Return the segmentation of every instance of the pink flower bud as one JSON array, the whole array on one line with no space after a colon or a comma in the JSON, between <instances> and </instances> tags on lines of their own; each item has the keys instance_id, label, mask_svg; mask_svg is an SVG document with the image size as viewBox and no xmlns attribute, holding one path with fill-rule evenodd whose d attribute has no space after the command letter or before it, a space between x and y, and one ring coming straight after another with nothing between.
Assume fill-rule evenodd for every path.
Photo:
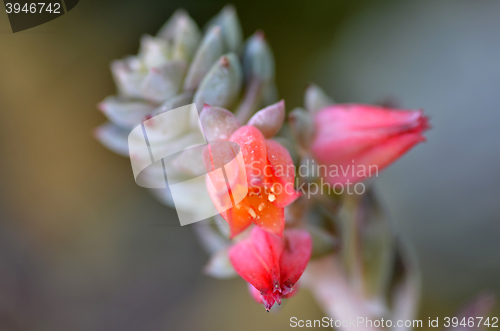
<instances>
[{"instance_id":1,"label":"pink flower bud","mask_svg":"<svg viewBox=\"0 0 500 331\"><path fill-rule=\"evenodd\" d=\"M250 291L255 300L264 304L265 308L269 311L276 301L280 305L282 299L292 296L294 286L303 273L310 258L312 249L312 242L309 233L305 230L295 229L285 230L283 238L262 230L258 227L253 227L250 237L237 243L229 249L229 259L237 273L254 288Z\"/></svg>"},{"instance_id":2,"label":"pink flower bud","mask_svg":"<svg viewBox=\"0 0 500 331\"><path fill-rule=\"evenodd\" d=\"M424 141L423 131L429 128L428 120L421 110L409 110L405 111L367 105L355 104L340 104L326 107L314 114L316 133L311 148L312 153L317 161L326 167L319 169L320 176L324 177L327 182L333 185L340 184L356 183L368 177L378 175L378 172L396 160L417 143Z\"/></svg>"}]
</instances>

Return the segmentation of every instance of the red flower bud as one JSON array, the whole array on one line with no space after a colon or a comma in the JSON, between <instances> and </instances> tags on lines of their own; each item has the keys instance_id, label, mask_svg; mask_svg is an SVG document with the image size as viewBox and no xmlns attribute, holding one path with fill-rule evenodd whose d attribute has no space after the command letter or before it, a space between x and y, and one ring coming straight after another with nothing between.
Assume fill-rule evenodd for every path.
<instances>
[{"instance_id":1,"label":"red flower bud","mask_svg":"<svg viewBox=\"0 0 500 331\"><path fill-rule=\"evenodd\" d=\"M237 243L229 249L229 259L237 273L260 293L260 300L256 290L251 290L251 294L258 302L262 302L268 312L275 303L281 304L281 299L291 297L294 286L301 276L310 258L312 249L312 240L307 230L292 229L284 231L283 238L262 230L258 227L253 227L250 237Z\"/></svg>"},{"instance_id":2,"label":"red flower bud","mask_svg":"<svg viewBox=\"0 0 500 331\"><path fill-rule=\"evenodd\" d=\"M318 162L328 167L319 169L320 176L324 177L327 182L333 185L338 184L356 183L370 176L378 175L378 171L392 163L416 144L425 140L422 132L429 128L428 120L420 110L414 110L402 111L375 106L355 104L341 104L326 107L314 114L316 133L311 149L313 155Z\"/></svg>"}]
</instances>

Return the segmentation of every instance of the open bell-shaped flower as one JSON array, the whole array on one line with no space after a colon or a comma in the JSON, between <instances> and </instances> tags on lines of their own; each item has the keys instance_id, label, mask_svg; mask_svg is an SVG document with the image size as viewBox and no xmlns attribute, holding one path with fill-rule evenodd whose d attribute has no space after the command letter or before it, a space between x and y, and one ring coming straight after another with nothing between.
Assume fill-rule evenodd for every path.
<instances>
[{"instance_id":1,"label":"open bell-shaped flower","mask_svg":"<svg viewBox=\"0 0 500 331\"><path fill-rule=\"evenodd\" d=\"M295 285L303 273L310 258L312 249L311 237L306 230L296 229L286 230L282 238L254 226L249 237L233 245L229 250L229 258L236 272L256 290L251 290L251 294L257 301L261 300L268 312L275 303L281 304L281 300L291 296ZM260 294L260 300L258 295L257 290Z\"/></svg>"},{"instance_id":2,"label":"open bell-shaped flower","mask_svg":"<svg viewBox=\"0 0 500 331\"><path fill-rule=\"evenodd\" d=\"M284 228L284 207L294 201L299 195L294 189L295 171L292 159L287 149L276 141L265 138L261 131L254 125L246 125L238 128L233 133L234 128L238 126L238 122L230 112L206 106L201 115L202 125L206 136L220 139L231 135L226 139L239 145L244 164L248 192L244 199L228 210L219 207L220 213L230 226L232 237L240 233L253 223L265 230L281 236ZM264 129L270 137L272 132L277 132L282 123L284 115L284 104L281 102L257 112L255 120L250 122ZM205 164L209 172L215 170L218 164L223 163L208 148L206 151ZM210 192L212 199L216 205L220 198L216 192ZM268 123L275 123L267 127L265 118L269 118Z\"/></svg>"}]
</instances>

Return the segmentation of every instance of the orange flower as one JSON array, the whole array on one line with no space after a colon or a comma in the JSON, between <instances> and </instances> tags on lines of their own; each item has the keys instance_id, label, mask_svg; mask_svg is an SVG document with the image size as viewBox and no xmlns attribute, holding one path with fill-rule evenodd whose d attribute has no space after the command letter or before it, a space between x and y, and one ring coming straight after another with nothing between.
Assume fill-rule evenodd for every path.
<instances>
[{"instance_id":1,"label":"orange flower","mask_svg":"<svg viewBox=\"0 0 500 331\"><path fill-rule=\"evenodd\" d=\"M243 159L246 176L246 183L248 187L248 193L242 200L233 207L227 210L219 209L220 213L230 226L232 237L240 233L253 223L267 231L281 236L284 228L284 207L294 201L299 195L294 189L295 171L291 157L287 149L277 142L272 140L266 140L261 132L255 126L247 125L239 128L231 136L229 141L239 145ZM209 170L217 169L222 162L217 159L221 157L208 148L210 155L208 163ZM210 191L212 199L217 207L220 199L216 192Z\"/></svg>"}]
</instances>

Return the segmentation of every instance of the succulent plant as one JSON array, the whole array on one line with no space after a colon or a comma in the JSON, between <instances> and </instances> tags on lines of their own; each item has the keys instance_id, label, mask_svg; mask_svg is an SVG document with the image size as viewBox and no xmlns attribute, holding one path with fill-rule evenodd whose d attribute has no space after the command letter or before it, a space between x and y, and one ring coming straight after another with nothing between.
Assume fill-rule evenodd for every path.
<instances>
[{"instance_id":1,"label":"succulent plant","mask_svg":"<svg viewBox=\"0 0 500 331\"><path fill-rule=\"evenodd\" d=\"M226 6L217 16L210 20L202 33L196 24L184 10L177 10L155 36L146 35L142 37L138 54L111 62L111 68L117 88L117 95L107 97L98 107L110 121L95 129L95 136L104 145L113 151L124 156L139 157L129 155L128 137L132 129L144 121L162 113L194 102L200 112L204 104L235 109L238 116L244 118L251 116L257 109L276 101L277 97L274 79L274 60L272 52L262 32L257 32L242 45L242 31L235 9L231 6ZM173 123L167 128L163 122L161 127L149 127L155 134L149 135L149 139L155 139L154 144L174 145L188 140L198 128L198 123L192 119L181 131L177 123ZM186 169L185 162L174 162L173 166L178 180L204 170L196 166ZM153 194L167 205L174 206L169 189L152 189ZM144 176L148 177L148 181L164 181L163 173L152 169L146 169ZM200 207L190 196L180 205L187 211L197 211Z\"/></svg>"},{"instance_id":2,"label":"succulent plant","mask_svg":"<svg viewBox=\"0 0 500 331\"><path fill-rule=\"evenodd\" d=\"M273 54L262 32L257 32L242 45L242 33L235 10L228 6L207 24L202 35L194 21L184 11L177 11L155 36L143 36L138 54L112 63L112 70L119 93L106 99L98 106L111 121L96 129L96 137L111 150L132 158L148 158L148 155L129 155L128 141L136 138L129 133L134 127L148 123L149 143L168 148L189 142L199 130L198 123L188 112L172 124L152 122L155 116L194 102L199 113L199 119L206 141L230 141L240 146L245 170L246 195L230 209L217 209L221 214L193 226L211 256L204 272L218 279L240 275L248 284L251 296L268 310L290 296L298 285L311 290L321 306L332 318L343 320L362 316L366 318L411 319L415 314L419 297L419 272L413 255L383 211L368 180L423 139L423 133L428 127L428 121L421 111L403 111L374 106L353 104L347 105L337 104L319 87L311 85L306 89L304 107L295 109L286 117L284 101L277 102ZM192 151L187 150L170 160L168 166L178 180L213 171L221 162L208 146L203 153L203 162L192 162ZM205 208L195 197L197 192L204 189L203 184L186 188L182 203L176 207L195 213ZM153 169L145 172L146 181L164 181L163 170ZM168 190L154 189L154 193L167 205L174 206ZM350 167L375 166L377 170L376 174L351 172ZM220 200L216 191L209 191L214 206ZM355 191L358 183L363 190Z\"/></svg>"}]
</instances>

